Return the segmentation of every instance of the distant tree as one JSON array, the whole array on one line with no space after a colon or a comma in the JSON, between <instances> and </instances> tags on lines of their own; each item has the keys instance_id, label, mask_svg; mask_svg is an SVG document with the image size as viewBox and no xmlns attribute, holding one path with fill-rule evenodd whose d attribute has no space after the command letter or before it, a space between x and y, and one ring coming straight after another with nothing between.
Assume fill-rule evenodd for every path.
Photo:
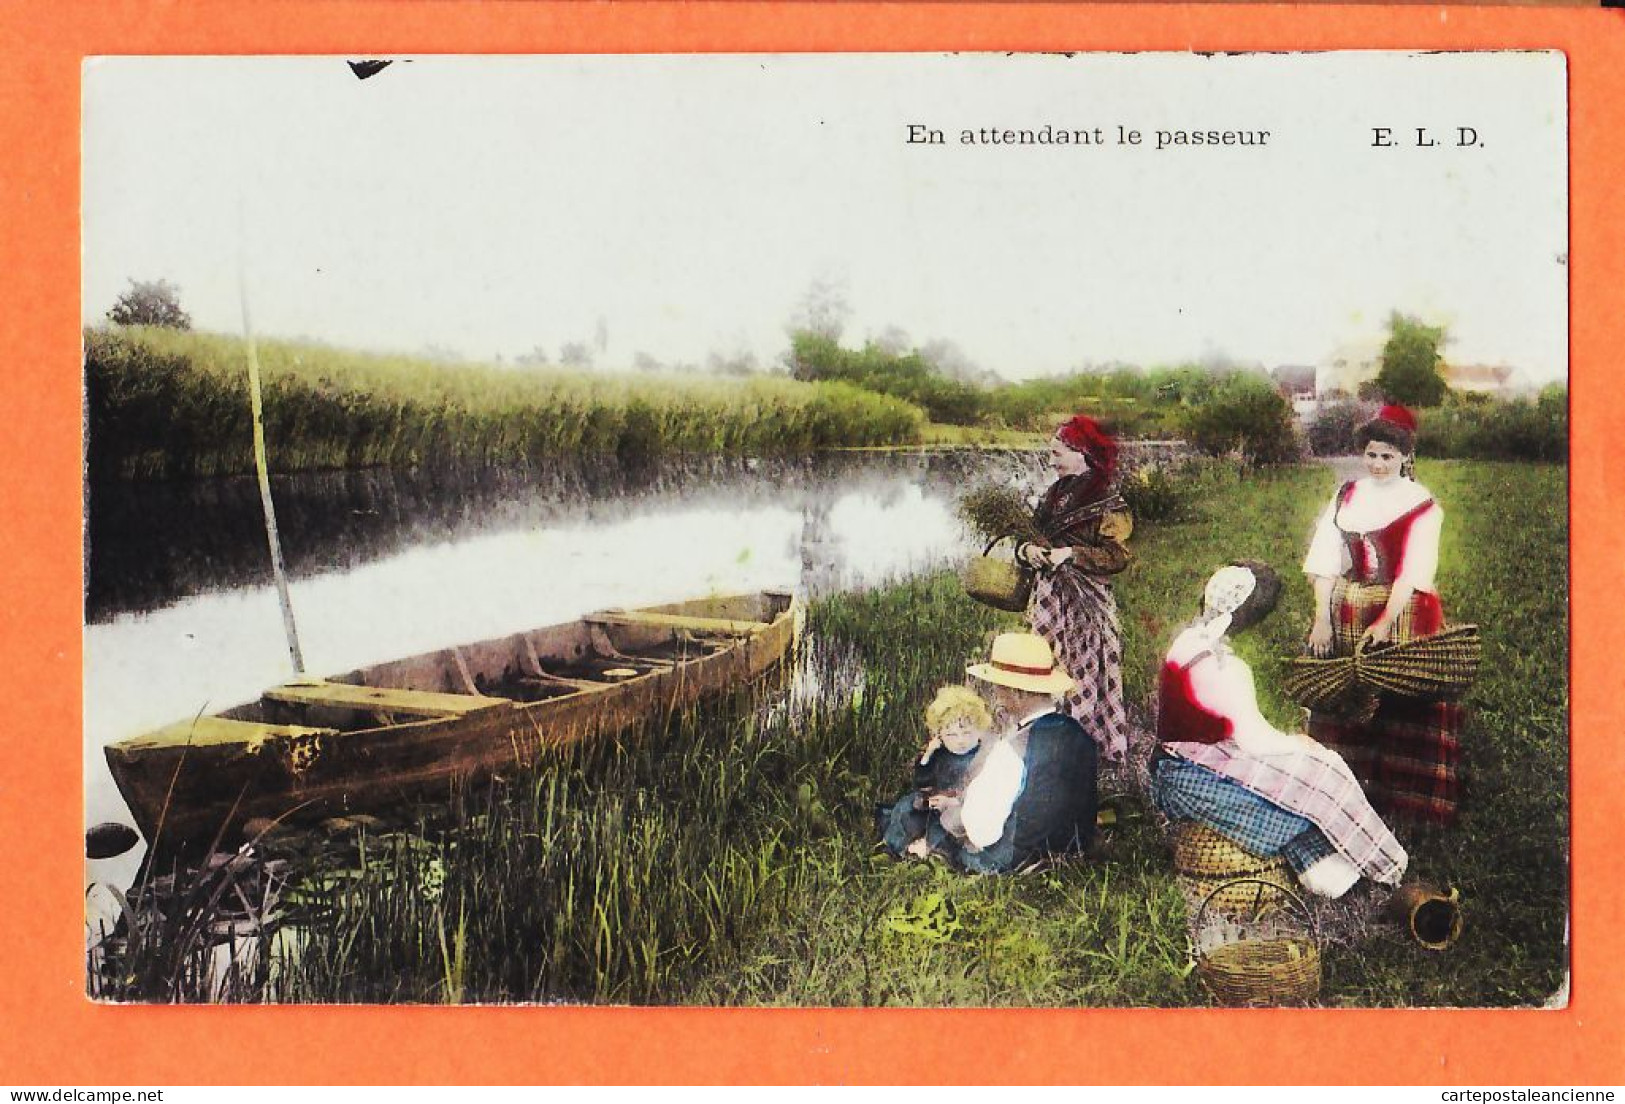
<instances>
[{"instance_id":1,"label":"distant tree","mask_svg":"<svg viewBox=\"0 0 1625 1104\"><path fill-rule=\"evenodd\" d=\"M431 342L422 346L418 354L422 359L442 364L450 364L462 362L464 358L457 350L450 347Z\"/></svg>"},{"instance_id":2,"label":"distant tree","mask_svg":"<svg viewBox=\"0 0 1625 1104\"><path fill-rule=\"evenodd\" d=\"M560 363L566 367L579 368L591 368L594 362L593 352L584 342L568 342L561 347L559 357Z\"/></svg>"},{"instance_id":3,"label":"distant tree","mask_svg":"<svg viewBox=\"0 0 1625 1104\"><path fill-rule=\"evenodd\" d=\"M656 373L665 370L665 365L656 357L644 350L637 350L634 355L632 365L634 370L641 373Z\"/></svg>"},{"instance_id":4,"label":"distant tree","mask_svg":"<svg viewBox=\"0 0 1625 1104\"><path fill-rule=\"evenodd\" d=\"M1003 382L996 373L983 368L974 361L953 340L937 338L927 342L919 348L919 355L939 372L950 379L977 386L993 387Z\"/></svg>"},{"instance_id":5,"label":"distant tree","mask_svg":"<svg viewBox=\"0 0 1625 1104\"><path fill-rule=\"evenodd\" d=\"M546 366L549 362L549 357L546 349L542 346L536 345L531 350L516 357L516 363L523 366L534 367Z\"/></svg>"},{"instance_id":6,"label":"distant tree","mask_svg":"<svg viewBox=\"0 0 1625 1104\"><path fill-rule=\"evenodd\" d=\"M900 355L906 353L911 348L912 344L906 331L893 323L884 328L879 335L872 338L869 343L890 355Z\"/></svg>"},{"instance_id":7,"label":"distant tree","mask_svg":"<svg viewBox=\"0 0 1625 1104\"><path fill-rule=\"evenodd\" d=\"M743 377L755 374L758 368L755 353L747 349L737 349L730 353L724 353L713 350L707 355L707 372L718 375Z\"/></svg>"},{"instance_id":8,"label":"distant tree","mask_svg":"<svg viewBox=\"0 0 1625 1104\"><path fill-rule=\"evenodd\" d=\"M910 402L923 408L934 421L963 425L978 424L989 412L986 391L943 375L917 351L893 355L872 342L857 350L842 348L835 339L806 330L792 332L786 362L794 378L810 381L840 381Z\"/></svg>"},{"instance_id":9,"label":"distant tree","mask_svg":"<svg viewBox=\"0 0 1625 1104\"><path fill-rule=\"evenodd\" d=\"M117 325L136 325L157 326L189 330L192 324L188 313L181 307L178 288L161 279L156 281L137 281L132 278L128 281L131 286L122 293L107 314L108 319Z\"/></svg>"},{"instance_id":10,"label":"distant tree","mask_svg":"<svg viewBox=\"0 0 1625 1104\"><path fill-rule=\"evenodd\" d=\"M808 332L836 343L841 336L851 311L843 285L837 281L820 278L814 280L803 297L788 327L792 333Z\"/></svg>"},{"instance_id":11,"label":"distant tree","mask_svg":"<svg viewBox=\"0 0 1625 1104\"><path fill-rule=\"evenodd\" d=\"M1442 360L1439 350L1446 340L1444 328L1427 325L1416 318L1394 312L1389 319L1390 335L1383 349L1381 366L1376 381L1383 395L1390 401L1425 407L1439 406L1449 389L1439 368Z\"/></svg>"}]
</instances>

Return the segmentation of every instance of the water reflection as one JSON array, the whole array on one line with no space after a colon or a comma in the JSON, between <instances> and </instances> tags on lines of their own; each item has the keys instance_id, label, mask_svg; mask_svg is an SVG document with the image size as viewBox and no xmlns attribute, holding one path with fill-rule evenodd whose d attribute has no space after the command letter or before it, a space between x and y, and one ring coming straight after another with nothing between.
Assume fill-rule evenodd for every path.
<instances>
[{"instance_id":1,"label":"water reflection","mask_svg":"<svg viewBox=\"0 0 1625 1104\"><path fill-rule=\"evenodd\" d=\"M630 467L613 464L568 464L522 472L373 471L308 474L272 480L287 567L295 579L354 567L425 543L456 542L481 533L535 529L579 521L613 521L669 510L677 506L754 509L773 506L827 512L840 494L867 488L879 499L906 483L943 495L973 472L998 464L1021 466L1020 457L956 452L929 453L850 453L798 459L688 458ZM189 595L265 583L269 568L257 487L251 478L91 486L87 498L87 622L95 625L123 613L158 609Z\"/></svg>"},{"instance_id":2,"label":"water reflection","mask_svg":"<svg viewBox=\"0 0 1625 1104\"><path fill-rule=\"evenodd\" d=\"M970 548L952 504L968 480L1029 466L1027 457L965 453L848 455L799 461L710 461L627 472L558 471L539 476L487 476L461 481L443 476L364 473L280 481L276 500L306 668L325 674L567 620L606 606L640 606L722 591L795 586L812 593L869 583L935 565ZM291 672L275 591L270 585L256 489L250 480L181 487L126 487L92 493L85 666L86 823L130 819L102 758L105 744L193 715L249 700ZM121 857L88 863L91 880L127 885L141 857L139 848Z\"/></svg>"}]
</instances>

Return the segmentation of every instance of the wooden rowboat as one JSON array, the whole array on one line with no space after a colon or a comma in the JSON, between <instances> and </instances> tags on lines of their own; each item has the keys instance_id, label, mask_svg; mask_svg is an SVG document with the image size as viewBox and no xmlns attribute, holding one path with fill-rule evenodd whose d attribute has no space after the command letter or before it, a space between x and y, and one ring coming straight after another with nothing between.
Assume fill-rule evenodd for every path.
<instances>
[{"instance_id":1,"label":"wooden rowboat","mask_svg":"<svg viewBox=\"0 0 1625 1104\"><path fill-rule=\"evenodd\" d=\"M604 611L567 623L372 666L326 679L301 677L266 691L257 701L179 722L108 746L105 753L114 778L149 846L162 853L189 853L240 842L244 823L259 818L294 822L376 810L447 791L453 780L529 765L545 747L606 735L740 687L766 674L785 658L796 638L800 608L788 592L764 591L639 609Z\"/></svg>"}]
</instances>

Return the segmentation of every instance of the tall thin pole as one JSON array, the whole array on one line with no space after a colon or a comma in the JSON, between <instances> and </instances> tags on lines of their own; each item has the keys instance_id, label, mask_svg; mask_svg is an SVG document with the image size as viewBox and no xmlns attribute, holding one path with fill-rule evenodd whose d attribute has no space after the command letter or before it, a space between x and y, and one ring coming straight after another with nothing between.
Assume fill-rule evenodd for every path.
<instances>
[{"instance_id":1,"label":"tall thin pole","mask_svg":"<svg viewBox=\"0 0 1625 1104\"><path fill-rule=\"evenodd\" d=\"M265 520L270 556L292 663L296 674L303 674L304 667L280 544L269 480L266 448L264 438L260 377L256 346L251 326L244 268L239 264L239 281L243 321L246 342L252 417L254 452L260 494Z\"/></svg>"}]
</instances>

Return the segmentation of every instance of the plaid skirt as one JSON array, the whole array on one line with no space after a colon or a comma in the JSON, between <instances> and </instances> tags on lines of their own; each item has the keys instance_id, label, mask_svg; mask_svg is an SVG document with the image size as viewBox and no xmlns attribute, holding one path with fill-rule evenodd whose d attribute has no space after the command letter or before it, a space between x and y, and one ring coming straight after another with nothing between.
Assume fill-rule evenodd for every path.
<instances>
[{"instance_id":1,"label":"plaid skirt","mask_svg":"<svg viewBox=\"0 0 1625 1104\"><path fill-rule=\"evenodd\" d=\"M1082 726L1095 742L1102 761L1120 763L1126 759L1128 727L1123 695L1121 635L1114 596L1109 583L1067 565L1039 574L1028 614L1033 630L1050 644L1059 663L1076 684L1062 699L1062 709Z\"/></svg>"},{"instance_id":2,"label":"plaid skirt","mask_svg":"<svg viewBox=\"0 0 1625 1104\"><path fill-rule=\"evenodd\" d=\"M1360 780L1373 807L1387 819L1448 826L1456 822L1463 793L1460 739L1464 713L1457 703L1432 702L1382 694L1371 721L1361 722L1325 713L1311 713L1307 730L1314 739L1338 752ZM1335 656L1351 655L1364 630L1383 612L1391 590L1386 584L1362 584L1340 578L1332 594L1332 612ZM1438 632L1445 626L1438 595L1417 591L1396 620L1392 638L1399 642Z\"/></svg>"}]
</instances>

